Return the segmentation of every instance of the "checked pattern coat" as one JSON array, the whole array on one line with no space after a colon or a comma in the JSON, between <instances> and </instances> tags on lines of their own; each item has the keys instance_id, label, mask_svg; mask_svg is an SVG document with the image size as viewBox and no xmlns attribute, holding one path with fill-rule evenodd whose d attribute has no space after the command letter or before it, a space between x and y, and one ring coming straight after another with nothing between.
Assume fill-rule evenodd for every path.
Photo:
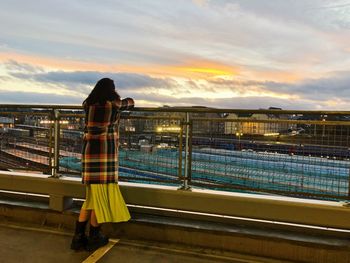
<instances>
[{"instance_id":1,"label":"checked pattern coat","mask_svg":"<svg viewBox=\"0 0 350 263\"><path fill-rule=\"evenodd\" d=\"M130 98L125 98L127 99L112 101L107 101L105 105L94 104L90 105L83 104L85 112L85 127L83 140L82 159L82 182L85 184L99 184L114 183L118 182L118 157L119 135L119 129L120 115L121 111L130 109L134 107L134 101Z\"/></svg>"}]
</instances>

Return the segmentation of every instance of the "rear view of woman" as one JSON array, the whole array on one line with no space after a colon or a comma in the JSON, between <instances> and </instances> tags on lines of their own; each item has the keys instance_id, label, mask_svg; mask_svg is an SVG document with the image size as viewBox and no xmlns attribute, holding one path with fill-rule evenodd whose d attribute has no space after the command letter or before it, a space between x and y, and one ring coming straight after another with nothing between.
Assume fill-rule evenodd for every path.
<instances>
[{"instance_id":1,"label":"rear view of woman","mask_svg":"<svg viewBox=\"0 0 350 263\"><path fill-rule=\"evenodd\" d=\"M131 218L118 186L118 161L119 127L120 115L121 111L130 109L134 107L134 102L132 98L121 99L115 88L113 80L106 78L99 80L90 94L83 103L85 114L85 127L83 141L82 164L82 181L86 186L86 200L81 209L74 236L71 245L71 249L76 250L86 249L90 251L94 250L108 243L108 238L103 235L100 231L100 224L107 222L118 222L127 221ZM88 238L85 234L85 228L90 218L90 229Z\"/></svg>"}]
</instances>

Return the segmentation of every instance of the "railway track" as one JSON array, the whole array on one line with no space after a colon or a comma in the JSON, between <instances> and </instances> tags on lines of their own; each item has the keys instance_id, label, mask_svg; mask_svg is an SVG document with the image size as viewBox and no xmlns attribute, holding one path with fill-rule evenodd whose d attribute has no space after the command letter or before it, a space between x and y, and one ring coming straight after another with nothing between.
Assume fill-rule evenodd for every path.
<instances>
[{"instance_id":1,"label":"railway track","mask_svg":"<svg viewBox=\"0 0 350 263\"><path fill-rule=\"evenodd\" d=\"M29 168L25 165L23 165L23 162L15 160L16 159L10 158L0 153L0 169L5 169L3 170L12 169L25 169Z\"/></svg>"}]
</instances>

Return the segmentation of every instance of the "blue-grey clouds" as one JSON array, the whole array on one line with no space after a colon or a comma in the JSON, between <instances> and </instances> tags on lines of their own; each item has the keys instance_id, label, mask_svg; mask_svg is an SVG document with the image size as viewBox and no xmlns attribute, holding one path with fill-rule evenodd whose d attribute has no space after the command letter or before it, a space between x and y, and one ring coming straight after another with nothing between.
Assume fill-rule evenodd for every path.
<instances>
[{"instance_id":1,"label":"blue-grey clouds","mask_svg":"<svg viewBox=\"0 0 350 263\"><path fill-rule=\"evenodd\" d=\"M114 79L118 90L122 96L129 96L153 106L166 105L181 106L202 105L210 107L231 108L267 108L271 106L281 107L285 109L332 109L337 102L339 108L345 109L350 101L350 72L334 72L332 76L319 79L307 79L301 82L292 84L282 82L229 80L221 78L211 79L205 81L201 80L168 78L158 78L143 74L114 72L82 71L46 71L42 68L26 64L22 64L15 61L9 61L4 64L8 70L8 76L4 77L4 81L13 78L20 82L32 82L47 87L47 91L38 93L30 92L1 91L0 102L35 103L68 103L79 104L87 96L98 79L108 77ZM216 97L214 94L229 90L235 95L224 97ZM55 86L64 89L68 95L55 94ZM273 96L276 94L281 94L287 96L286 98Z\"/></svg>"},{"instance_id":2,"label":"blue-grey clouds","mask_svg":"<svg viewBox=\"0 0 350 263\"><path fill-rule=\"evenodd\" d=\"M10 103L21 104L81 104L82 102L81 97L61 95L49 93L26 92L14 91L0 91L0 103L6 103L12 104Z\"/></svg>"},{"instance_id":3,"label":"blue-grey clouds","mask_svg":"<svg viewBox=\"0 0 350 263\"><path fill-rule=\"evenodd\" d=\"M44 71L42 67L37 67L24 63L19 63L16 61L11 60L4 63L5 66L8 70L8 74L13 77L24 80L29 80L57 84L65 83L66 84L80 84L93 86L100 78L108 77L114 80L119 89L126 89L138 87L161 87L168 88L172 83L171 79L166 79L156 78L145 75L134 73L120 73L110 72L88 71Z\"/></svg>"}]
</instances>

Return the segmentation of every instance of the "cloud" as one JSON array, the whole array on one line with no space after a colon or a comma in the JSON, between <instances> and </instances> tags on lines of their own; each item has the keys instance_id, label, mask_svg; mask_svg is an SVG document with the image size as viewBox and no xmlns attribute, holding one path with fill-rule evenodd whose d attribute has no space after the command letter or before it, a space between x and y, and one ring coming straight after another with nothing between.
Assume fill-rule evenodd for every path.
<instances>
[{"instance_id":1,"label":"cloud","mask_svg":"<svg viewBox=\"0 0 350 263\"><path fill-rule=\"evenodd\" d=\"M343 100L350 95L346 88L349 78L340 75L325 77L332 71L348 71L350 67L349 51L344 50L350 46L348 30L344 30L348 18L336 8L326 9L316 9L323 6L338 5L337 1L310 0L306 2L289 0L281 1L240 0L230 1L217 0L141 1L107 1L102 5L93 1L78 0L64 4L44 0L40 5L16 0L4 0L0 12L0 44L15 54L25 54L34 58L48 58L55 62L54 67L48 68L12 61L7 61L5 75L0 77L0 90L13 87L18 89L58 95L57 104L63 94L81 99L87 95L98 79L108 77L114 79L121 95L133 96L137 99L147 101L147 105L171 102L181 104L202 103L220 106L234 107L247 105L255 108L274 105L282 107L297 107L299 101L303 101L306 108L317 108L321 105L330 105L339 99ZM233 73L232 79L211 78L198 74L195 80L193 73L180 75L179 68L203 68L203 62L195 66L193 61L211 61L214 66L225 65L225 71ZM343 107L341 102L331 107ZM78 62L91 66L83 68Z\"/></svg>"},{"instance_id":2,"label":"cloud","mask_svg":"<svg viewBox=\"0 0 350 263\"><path fill-rule=\"evenodd\" d=\"M332 98L338 98L342 99L346 98L350 98L350 71L348 72L336 72L331 76L323 78L317 79L307 79L301 82L293 84L287 83L282 83L266 82L265 85L266 89L276 92L286 92L299 95L298 96L312 100L316 100L320 101L325 100Z\"/></svg>"},{"instance_id":3,"label":"cloud","mask_svg":"<svg viewBox=\"0 0 350 263\"><path fill-rule=\"evenodd\" d=\"M20 63L15 60L11 59L9 60L8 60L3 63L5 68L9 71L12 72L26 72L37 73L44 72L44 69L41 67L26 63Z\"/></svg>"},{"instance_id":4,"label":"cloud","mask_svg":"<svg viewBox=\"0 0 350 263\"><path fill-rule=\"evenodd\" d=\"M60 71L51 71L49 72L31 73L27 73L17 72L9 73L10 76L20 79L46 83L67 84L79 84L92 86L96 84L97 80L106 77L110 78L114 80L116 84L118 89L127 89L141 87L162 87L167 88L172 83L172 79L167 79L153 78L149 76L140 74L132 73L114 73L108 72L86 71L76 71L72 72Z\"/></svg>"},{"instance_id":5,"label":"cloud","mask_svg":"<svg viewBox=\"0 0 350 263\"><path fill-rule=\"evenodd\" d=\"M207 0L192 0L194 4L195 4L199 6L203 6L207 4Z\"/></svg>"},{"instance_id":6,"label":"cloud","mask_svg":"<svg viewBox=\"0 0 350 263\"><path fill-rule=\"evenodd\" d=\"M35 90L41 93L51 93L59 95L63 93L67 94L69 96L79 96L83 97L87 96L98 80L105 77L109 77L115 81L117 90L122 96L126 93L142 94L148 90L153 90L162 89L169 90L177 85L175 80L168 78L157 78L142 74L130 73L107 72L91 71L54 71L38 69L34 66L24 63L24 64L14 61L9 61L4 64L7 70L7 75L0 78L1 87L12 86L20 86L23 88L16 88L20 90L28 90L28 92ZM12 99L11 92L7 98ZM28 89L29 86L34 87Z\"/></svg>"},{"instance_id":7,"label":"cloud","mask_svg":"<svg viewBox=\"0 0 350 263\"><path fill-rule=\"evenodd\" d=\"M236 109L266 109L271 106L292 110L334 110L336 106L338 110L348 110L349 99L334 101L315 101L303 99L295 100L290 100L268 97L257 97L231 98L211 99L198 97L186 98L179 98L168 96L163 96L156 93L142 94L134 94L132 92L127 95L135 98L136 106L141 107L156 107L164 105L175 106L203 106L215 108ZM66 96L47 93L39 93L0 91L0 103L36 104L63 104L80 105L85 97L75 96Z\"/></svg>"},{"instance_id":8,"label":"cloud","mask_svg":"<svg viewBox=\"0 0 350 263\"><path fill-rule=\"evenodd\" d=\"M73 103L79 103L87 96L98 79L109 77L115 80L118 90L122 96L130 96L138 100L147 102L147 105L160 105L165 104L176 105L202 105L214 107L242 108L265 108L273 106L292 109L297 108L314 109L335 107L344 109L350 95L350 71L333 72L329 77L317 79L307 79L294 83L285 82L219 78L200 79L182 78L157 78L144 74L117 72L79 71L52 71L24 63L24 64L14 61L9 61L5 63L8 76L3 76L0 80L4 83L30 83L38 88L37 93L29 92L27 96L23 93L18 93L24 99L16 99L10 89L7 94L3 89L2 99L8 101L14 100L22 102L32 103L31 99L44 101L45 96L39 95L36 99L33 94L55 94L47 103L51 101L56 103L67 102L64 98L68 98Z\"/></svg>"},{"instance_id":9,"label":"cloud","mask_svg":"<svg viewBox=\"0 0 350 263\"><path fill-rule=\"evenodd\" d=\"M195 105L224 108L267 108L271 106L280 107L286 109L303 109L307 110L318 109L347 109L350 102L350 92L348 88L350 83L350 72L335 72L329 77L318 79L308 79L295 83L290 83L267 81L230 79L220 78L203 79L177 78L156 78L144 74L89 71L45 71L40 68L39 70L33 66L12 61L7 63L9 77L4 77L3 82L10 82L16 80L24 83L29 82L38 87L46 88L37 92L19 92L0 90L1 103L68 103L79 104L88 94L97 80L103 77L109 77L115 80L118 90L122 96L129 96L142 103L148 106L170 105L175 106L191 106ZM59 88L67 95L58 94Z\"/></svg>"},{"instance_id":10,"label":"cloud","mask_svg":"<svg viewBox=\"0 0 350 263\"><path fill-rule=\"evenodd\" d=\"M349 47L349 37L340 40L342 35L349 36L346 25L350 21L345 13L315 8L326 6L333 2L324 0L296 1L289 0L283 1L237 0L233 1L212 0L178 1L108 1L101 5L92 1L88 2L80 0L64 4L48 1L37 4L33 3L29 4L19 0L3 0L0 12L0 42L18 52L84 61L107 63L154 65L182 64L189 59L213 60L230 65L239 65L249 69L258 66L265 68L271 67L294 70L299 66L309 66L324 60L328 62L323 68L331 64L335 67L339 61L343 61L345 57L341 47ZM327 30L326 26L333 23L346 24L337 30Z\"/></svg>"},{"instance_id":11,"label":"cloud","mask_svg":"<svg viewBox=\"0 0 350 263\"><path fill-rule=\"evenodd\" d=\"M49 93L26 92L12 91L0 91L0 103L13 104L11 103L20 104L37 104L35 103L42 104L81 104L82 102L81 97L72 96L60 95Z\"/></svg>"}]
</instances>

